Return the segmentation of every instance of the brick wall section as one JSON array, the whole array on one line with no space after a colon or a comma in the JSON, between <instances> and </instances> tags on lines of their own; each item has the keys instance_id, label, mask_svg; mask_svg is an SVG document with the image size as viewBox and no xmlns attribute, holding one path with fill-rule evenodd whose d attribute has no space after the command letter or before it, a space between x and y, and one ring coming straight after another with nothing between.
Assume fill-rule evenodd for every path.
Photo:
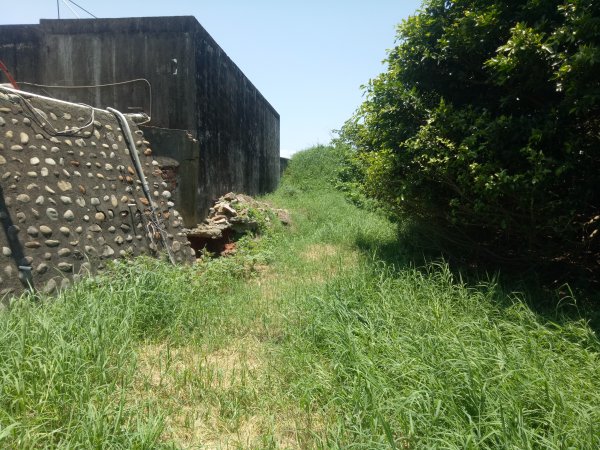
<instances>
[{"instance_id":1,"label":"brick wall section","mask_svg":"<svg viewBox=\"0 0 600 450\"><path fill-rule=\"evenodd\" d=\"M108 260L145 255L157 255L164 251L163 241L152 224L152 216L129 154L124 136L114 115L109 112L79 105L65 103L27 94L17 95L0 88L0 297L21 293L29 282L38 290L50 293L67 286L81 275L103 268ZM180 232L182 221L171 200L171 195L142 132L134 124L130 123L140 158L158 210L158 221L162 223L167 244L178 263L192 261L192 253L184 233ZM53 130L67 130L68 135L57 134ZM85 127L76 132L68 130Z\"/></svg>"}]
</instances>

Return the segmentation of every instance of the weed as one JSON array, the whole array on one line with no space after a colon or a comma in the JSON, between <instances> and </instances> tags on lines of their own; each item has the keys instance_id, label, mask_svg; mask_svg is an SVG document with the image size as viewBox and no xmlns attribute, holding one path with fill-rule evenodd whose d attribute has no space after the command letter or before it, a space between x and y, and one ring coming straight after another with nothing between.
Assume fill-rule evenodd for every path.
<instances>
[{"instance_id":1,"label":"weed","mask_svg":"<svg viewBox=\"0 0 600 450\"><path fill-rule=\"evenodd\" d=\"M336 170L337 150L319 147L293 157L280 190L267 199L292 213L293 227L269 227L262 238L244 237L231 257L203 260L192 266L174 268L165 262L142 258L112 265L105 274L87 279L52 299L18 298L0 316L0 447L5 448L445 448L600 448L600 341L585 321L538 315L529 307L532 294L506 292L496 280L463 281L442 262L414 268L396 229L383 216L354 208L329 182Z\"/></svg>"}]
</instances>

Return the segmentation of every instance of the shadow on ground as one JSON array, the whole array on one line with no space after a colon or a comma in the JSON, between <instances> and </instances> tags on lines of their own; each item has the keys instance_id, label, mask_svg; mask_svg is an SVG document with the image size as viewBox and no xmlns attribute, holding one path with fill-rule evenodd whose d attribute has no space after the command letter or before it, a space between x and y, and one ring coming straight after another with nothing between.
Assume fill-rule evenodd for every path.
<instances>
[{"instance_id":1,"label":"shadow on ground","mask_svg":"<svg viewBox=\"0 0 600 450\"><path fill-rule=\"evenodd\" d=\"M428 264L442 262L448 264L453 274L475 290L484 283L496 282L505 294L518 293L531 309L544 320L561 324L583 320L589 323L590 327L596 334L600 334L600 288L597 281L586 277L584 273L559 263L545 264L501 264L490 262L484 264L450 249L441 250L442 246L438 240L426 235L410 226L399 226L395 240L382 243L371 236L359 233L355 241L356 248L363 253L378 259L399 269L410 267L425 269ZM508 295L504 295L507 305L510 305Z\"/></svg>"}]
</instances>

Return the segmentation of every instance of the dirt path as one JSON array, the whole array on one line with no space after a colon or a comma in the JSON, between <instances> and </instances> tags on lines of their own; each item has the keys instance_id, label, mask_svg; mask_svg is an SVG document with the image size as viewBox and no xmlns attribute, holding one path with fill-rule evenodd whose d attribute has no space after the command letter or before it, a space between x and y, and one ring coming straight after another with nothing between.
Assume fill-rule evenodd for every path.
<instances>
[{"instance_id":1,"label":"dirt path","mask_svg":"<svg viewBox=\"0 0 600 450\"><path fill-rule=\"evenodd\" d=\"M351 267L356 263L357 255L331 245L307 245L298 253L300 272L280 267L267 265L260 267L257 276L248 279L241 288L245 290L244 317L223 318L226 324L218 342L191 342L187 345L172 346L167 342L155 343L149 342L138 349L138 368L129 401L142 404L149 410L160 410L166 423L161 439L187 449L281 448L294 449L314 447L315 439L324 429L325 419L316 414L303 410L286 398L286 387L278 372L278 356L285 333L286 305L299 286L317 288L344 267ZM240 319L243 323L236 329L236 324Z\"/></svg>"}]
</instances>

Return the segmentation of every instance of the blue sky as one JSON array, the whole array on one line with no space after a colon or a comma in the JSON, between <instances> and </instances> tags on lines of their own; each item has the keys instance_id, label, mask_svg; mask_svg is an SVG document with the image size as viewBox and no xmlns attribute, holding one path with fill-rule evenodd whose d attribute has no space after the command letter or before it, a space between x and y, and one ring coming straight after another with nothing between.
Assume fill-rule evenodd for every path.
<instances>
[{"instance_id":1,"label":"blue sky","mask_svg":"<svg viewBox=\"0 0 600 450\"><path fill-rule=\"evenodd\" d=\"M80 5L98 17L158 16L167 15L194 15L197 19L277 110L281 116L281 154L286 156L315 144L327 144L332 136L332 130L337 129L349 118L362 101L361 85L386 69L381 62L386 56L386 50L394 45L395 27L401 20L414 13L421 4L421 0L345 0L287 0L245 0L196 1L180 0L128 0L74 0ZM3 5L0 20L1 24L37 23L40 18L57 18L57 0L20 0ZM61 17L76 18L61 0ZM72 8L84 17L88 16L71 4Z\"/></svg>"}]
</instances>

